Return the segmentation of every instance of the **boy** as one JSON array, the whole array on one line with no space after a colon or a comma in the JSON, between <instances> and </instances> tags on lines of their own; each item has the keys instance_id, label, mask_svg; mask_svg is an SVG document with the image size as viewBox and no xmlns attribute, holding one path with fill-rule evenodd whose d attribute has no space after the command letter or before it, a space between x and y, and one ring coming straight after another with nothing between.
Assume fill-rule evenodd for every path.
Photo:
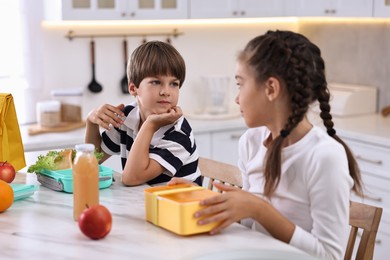
<instances>
[{"instance_id":1,"label":"boy","mask_svg":"<svg viewBox=\"0 0 390 260\"><path fill-rule=\"evenodd\" d=\"M140 46L132 53L127 70L129 93L135 97L136 101L126 107L122 104L115 106L106 104L90 112L87 117L86 133L85 142L94 144L97 150L104 153L103 161L115 154L120 154L123 170L122 183L129 186L138 185L146 183L150 185L169 181L174 176L194 181L201 185L201 178L198 166L198 155L192 130L188 122L183 116L181 108L177 106L179 95L179 91L185 79L185 63L182 57L174 47L169 44L158 41L151 41ZM107 129L100 135L99 126Z\"/></svg>"}]
</instances>

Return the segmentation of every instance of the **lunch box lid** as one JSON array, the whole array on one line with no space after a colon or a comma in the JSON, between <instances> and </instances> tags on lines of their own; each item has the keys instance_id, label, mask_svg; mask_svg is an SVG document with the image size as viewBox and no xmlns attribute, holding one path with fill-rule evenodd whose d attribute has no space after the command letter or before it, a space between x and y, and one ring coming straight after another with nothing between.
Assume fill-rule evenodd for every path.
<instances>
[{"instance_id":1,"label":"lunch box lid","mask_svg":"<svg viewBox=\"0 0 390 260\"><path fill-rule=\"evenodd\" d=\"M56 181L63 180L73 180L72 171L72 170L70 167L69 169L57 170L52 170L44 169L38 174L42 174L52 178L56 180ZM99 177L108 176L113 174L113 173L112 169L102 165L99 165Z\"/></svg>"},{"instance_id":2,"label":"lunch box lid","mask_svg":"<svg viewBox=\"0 0 390 260\"><path fill-rule=\"evenodd\" d=\"M20 184L14 184L12 183L10 184L14 192L14 201L20 200L28 197L34 194L35 191L39 190L39 186L38 185Z\"/></svg>"}]
</instances>

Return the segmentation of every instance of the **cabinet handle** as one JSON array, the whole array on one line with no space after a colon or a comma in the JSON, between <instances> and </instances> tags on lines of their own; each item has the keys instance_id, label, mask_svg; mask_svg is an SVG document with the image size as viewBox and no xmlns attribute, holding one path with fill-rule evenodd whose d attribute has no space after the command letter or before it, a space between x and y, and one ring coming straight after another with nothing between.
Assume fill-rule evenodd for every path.
<instances>
[{"instance_id":1,"label":"cabinet handle","mask_svg":"<svg viewBox=\"0 0 390 260\"><path fill-rule=\"evenodd\" d=\"M236 134L232 134L230 137L230 139L239 139L241 136L242 135Z\"/></svg>"},{"instance_id":2,"label":"cabinet handle","mask_svg":"<svg viewBox=\"0 0 390 260\"><path fill-rule=\"evenodd\" d=\"M241 11L241 15L244 16L246 15L246 12L245 11Z\"/></svg>"},{"instance_id":3,"label":"cabinet handle","mask_svg":"<svg viewBox=\"0 0 390 260\"><path fill-rule=\"evenodd\" d=\"M377 160L365 158L359 155L357 155L355 156L357 160L359 160L370 163L380 165L382 165L383 161L382 163L382 160Z\"/></svg>"},{"instance_id":4,"label":"cabinet handle","mask_svg":"<svg viewBox=\"0 0 390 260\"><path fill-rule=\"evenodd\" d=\"M380 197L376 197L364 196L364 198L372 201L378 202L382 202L384 200Z\"/></svg>"},{"instance_id":5,"label":"cabinet handle","mask_svg":"<svg viewBox=\"0 0 390 260\"><path fill-rule=\"evenodd\" d=\"M125 11L124 13L123 11L121 14L122 17L125 17L126 15Z\"/></svg>"},{"instance_id":6,"label":"cabinet handle","mask_svg":"<svg viewBox=\"0 0 390 260\"><path fill-rule=\"evenodd\" d=\"M380 239L375 239L375 244L380 245L382 242ZM361 238L362 234L358 232L357 235L357 237Z\"/></svg>"}]
</instances>

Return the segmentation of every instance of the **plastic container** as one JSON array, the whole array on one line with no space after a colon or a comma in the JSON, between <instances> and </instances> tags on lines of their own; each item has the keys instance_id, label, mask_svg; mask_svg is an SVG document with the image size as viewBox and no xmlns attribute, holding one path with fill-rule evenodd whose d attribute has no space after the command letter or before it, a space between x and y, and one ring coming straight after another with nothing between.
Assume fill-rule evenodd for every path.
<instances>
[{"instance_id":1,"label":"plastic container","mask_svg":"<svg viewBox=\"0 0 390 260\"><path fill-rule=\"evenodd\" d=\"M41 184L41 185L53 190L57 191L61 191L69 193L73 193L73 182L72 169L66 169L62 170L58 170L54 171L50 170L43 170L42 172L35 174L37 175L37 179ZM110 187L113 181L113 170L103 165L99 165L99 189L102 189Z\"/></svg>"},{"instance_id":2,"label":"plastic container","mask_svg":"<svg viewBox=\"0 0 390 260\"><path fill-rule=\"evenodd\" d=\"M78 122L82 121L82 108L83 90L80 88L73 88L69 89L54 89L50 92L53 99L60 102L61 106L61 122Z\"/></svg>"},{"instance_id":3,"label":"plastic container","mask_svg":"<svg viewBox=\"0 0 390 260\"><path fill-rule=\"evenodd\" d=\"M203 114L224 114L228 113L231 99L231 88L229 85L230 79L228 76L220 75L211 75L202 77L203 84L203 88L199 91L200 97L198 98L200 102L200 107L203 108L203 111L199 111Z\"/></svg>"},{"instance_id":4,"label":"plastic container","mask_svg":"<svg viewBox=\"0 0 390 260\"><path fill-rule=\"evenodd\" d=\"M46 101L38 102L36 106L37 118L38 125L42 127L55 127L59 125L61 121L61 105L59 101L53 100L51 101Z\"/></svg>"},{"instance_id":5,"label":"plastic container","mask_svg":"<svg viewBox=\"0 0 390 260\"><path fill-rule=\"evenodd\" d=\"M199 204L199 201L218 194L217 192L209 190L199 186L194 186L183 184L185 185L165 186L161 186L149 188L144 191L145 198L146 220L158 226L180 235L190 235L207 232L216 227L219 223L216 222L205 225L198 225L197 220L193 216L195 212L202 208Z\"/></svg>"},{"instance_id":6,"label":"plastic container","mask_svg":"<svg viewBox=\"0 0 390 260\"><path fill-rule=\"evenodd\" d=\"M76 155L73 164L72 168L73 184L73 201L74 220L77 221L80 215L86 208L99 204L99 166L96 158L94 154L95 146L92 144L81 144L75 146L76 151Z\"/></svg>"},{"instance_id":7,"label":"plastic container","mask_svg":"<svg viewBox=\"0 0 390 260\"><path fill-rule=\"evenodd\" d=\"M21 200L26 198L34 194L35 191L39 190L39 186L37 185L18 184L14 184L12 183L10 184L14 192L14 201Z\"/></svg>"},{"instance_id":8,"label":"plastic container","mask_svg":"<svg viewBox=\"0 0 390 260\"><path fill-rule=\"evenodd\" d=\"M53 89L51 90L51 94L52 98L59 101L64 104L68 104L81 106L82 104L83 90L82 88L71 88L67 89Z\"/></svg>"}]
</instances>

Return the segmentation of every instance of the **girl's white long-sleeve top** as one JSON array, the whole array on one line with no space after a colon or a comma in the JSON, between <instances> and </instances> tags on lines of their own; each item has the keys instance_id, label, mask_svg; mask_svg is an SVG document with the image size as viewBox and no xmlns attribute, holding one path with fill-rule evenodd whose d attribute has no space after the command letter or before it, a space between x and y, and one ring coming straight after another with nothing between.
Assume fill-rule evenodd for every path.
<instances>
[{"instance_id":1,"label":"girl's white long-sleeve top","mask_svg":"<svg viewBox=\"0 0 390 260\"><path fill-rule=\"evenodd\" d=\"M280 182L275 192L269 202L282 214L296 225L290 244L314 256L324 259L342 259L345 251L349 233L349 202L351 189L353 185L353 181L349 174L346 152L342 145L329 136L321 128L314 126L302 139L295 143L282 149L282 170ZM266 127L250 128L241 138L239 144L239 160L238 165L241 171L243 179L243 189L264 198L263 194L264 182L264 159L267 149L263 144L270 133ZM262 232L268 233L260 224L251 220L244 220L243 223Z\"/></svg>"}]
</instances>

